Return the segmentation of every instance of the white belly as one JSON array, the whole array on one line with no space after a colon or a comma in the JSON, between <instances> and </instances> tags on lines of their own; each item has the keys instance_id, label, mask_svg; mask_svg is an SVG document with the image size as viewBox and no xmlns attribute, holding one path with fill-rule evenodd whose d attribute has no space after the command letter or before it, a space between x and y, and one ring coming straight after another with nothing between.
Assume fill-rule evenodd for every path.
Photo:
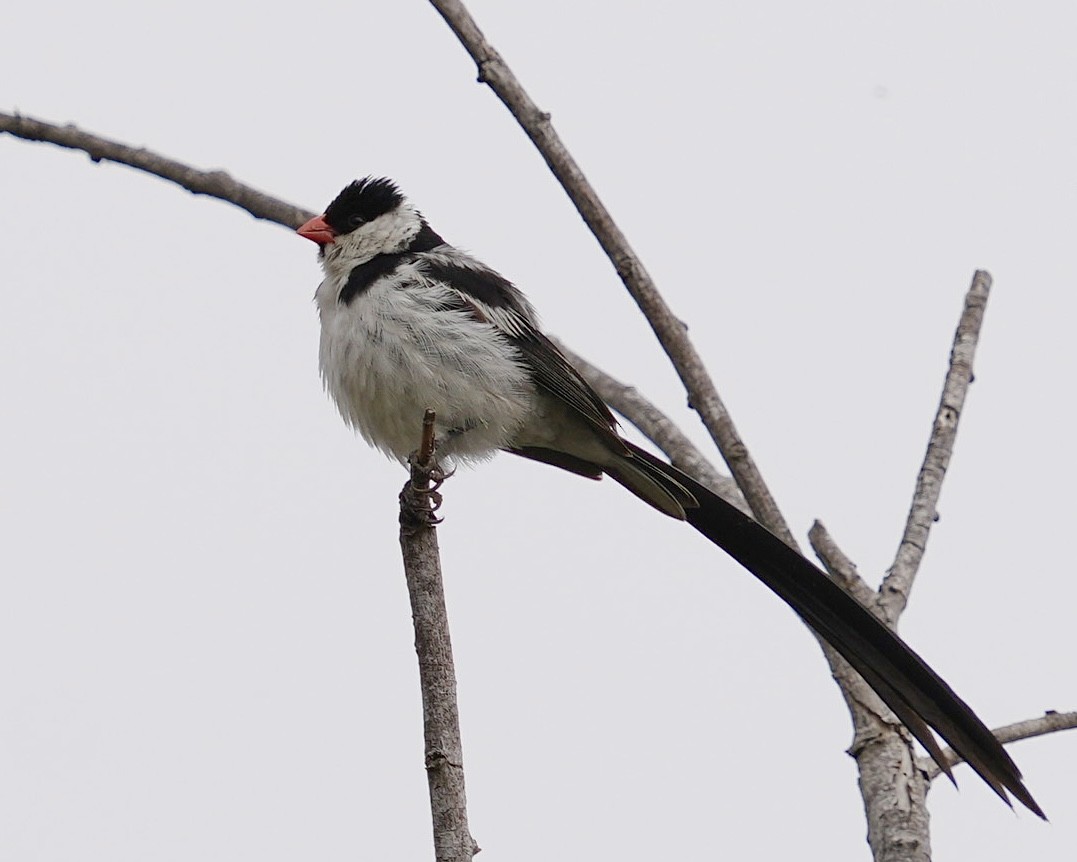
<instances>
[{"instance_id":1,"label":"white belly","mask_svg":"<svg viewBox=\"0 0 1077 862\"><path fill-rule=\"evenodd\" d=\"M509 445L531 409L533 387L514 347L488 325L462 312L442 310L452 293L440 285L403 290L393 281L377 282L347 305L338 303L339 285L326 279L316 293L321 319L320 365L324 383L343 416L370 443L401 462L419 446L424 411L432 408L436 413L439 454L465 459L484 458Z\"/></svg>"}]
</instances>

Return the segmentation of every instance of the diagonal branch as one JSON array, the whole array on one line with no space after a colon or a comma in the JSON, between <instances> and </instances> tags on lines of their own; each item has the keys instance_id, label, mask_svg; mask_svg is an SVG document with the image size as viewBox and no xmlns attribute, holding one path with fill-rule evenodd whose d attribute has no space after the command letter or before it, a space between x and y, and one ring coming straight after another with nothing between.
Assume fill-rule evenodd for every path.
<instances>
[{"instance_id":1,"label":"diagonal branch","mask_svg":"<svg viewBox=\"0 0 1077 862\"><path fill-rule=\"evenodd\" d=\"M932 524L937 518L937 506L943 482L952 454L959 421L968 389L973 379L972 365L992 280L986 271L977 271L965 298L964 308L955 333L949 367L924 460L918 475L914 495L904 531L895 559L880 588L878 603L888 624L894 626L906 606L925 551Z\"/></svg>"},{"instance_id":2,"label":"diagonal branch","mask_svg":"<svg viewBox=\"0 0 1077 862\"><path fill-rule=\"evenodd\" d=\"M195 194L204 195L227 201L245 210L256 218L296 228L315 214L242 184L222 170L202 171L143 148L133 147L83 131L71 124L60 126L21 115L0 112L0 131L29 141L44 142L86 152L94 162L111 161L141 170L177 184Z\"/></svg>"},{"instance_id":3,"label":"diagonal branch","mask_svg":"<svg viewBox=\"0 0 1077 862\"><path fill-rule=\"evenodd\" d=\"M861 604L870 609L874 608L876 597L875 593L861 577L854 562L843 552L822 522L816 519L809 531L809 543L829 574L841 583Z\"/></svg>"},{"instance_id":4,"label":"diagonal branch","mask_svg":"<svg viewBox=\"0 0 1077 862\"><path fill-rule=\"evenodd\" d=\"M993 734L1004 744L1010 743L1066 730L1077 729L1077 712L1060 713L1049 709L1043 716L1007 725L993 730ZM923 759L921 765L929 780L933 780L941 774L941 768L931 760ZM951 767L964 761L950 748L945 748L943 753Z\"/></svg>"},{"instance_id":5,"label":"diagonal branch","mask_svg":"<svg viewBox=\"0 0 1077 862\"><path fill-rule=\"evenodd\" d=\"M460 0L430 0L479 67L479 81L488 84L507 107L535 145L615 267L619 276L647 319L686 387L692 407L698 412L758 520L793 548L798 547L777 505L736 428L682 322L674 315L610 214L553 128L549 115L538 108L498 52L494 49Z\"/></svg>"}]
</instances>

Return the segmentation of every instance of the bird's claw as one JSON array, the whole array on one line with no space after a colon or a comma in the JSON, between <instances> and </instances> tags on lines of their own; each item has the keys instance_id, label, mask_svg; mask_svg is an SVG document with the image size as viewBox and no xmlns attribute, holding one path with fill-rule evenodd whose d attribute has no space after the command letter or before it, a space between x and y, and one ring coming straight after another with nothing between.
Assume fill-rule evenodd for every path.
<instances>
[{"instance_id":1,"label":"bird's claw","mask_svg":"<svg viewBox=\"0 0 1077 862\"><path fill-rule=\"evenodd\" d=\"M401 511L401 524L412 529L439 525L444 520L435 514L440 508L443 502L443 496L438 490L455 471L443 469L437 461L426 465L420 462L418 452L412 452L407 459L412 473L412 479L400 493Z\"/></svg>"},{"instance_id":2,"label":"bird's claw","mask_svg":"<svg viewBox=\"0 0 1077 862\"><path fill-rule=\"evenodd\" d=\"M452 477L455 472L455 468L445 471L440 464L435 462L429 473L431 485L430 490L436 492L444 483L447 479Z\"/></svg>"},{"instance_id":3,"label":"bird's claw","mask_svg":"<svg viewBox=\"0 0 1077 862\"><path fill-rule=\"evenodd\" d=\"M413 531L417 530L423 527L432 527L442 523L443 519L435 514L442 505L443 497L435 488L416 488L410 481L400 493L400 520L401 526Z\"/></svg>"}]
</instances>

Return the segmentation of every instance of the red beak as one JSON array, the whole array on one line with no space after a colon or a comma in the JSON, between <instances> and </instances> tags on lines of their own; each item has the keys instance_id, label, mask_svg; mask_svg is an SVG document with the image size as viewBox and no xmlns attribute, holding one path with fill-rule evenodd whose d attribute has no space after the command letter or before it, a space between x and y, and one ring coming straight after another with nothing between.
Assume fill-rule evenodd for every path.
<instances>
[{"instance_id":1,"label":"red beak","mask_svg":"<svg viewBox=\"0 0 1077 862\"><path fill-rule=\"evenodd\" d=\"M301 236L310 240L321 246L328 244L334 241L337 235L336 231L326 222L323 215L311 219L297 229L297 233Z\"/></svg>"}]
</instances>

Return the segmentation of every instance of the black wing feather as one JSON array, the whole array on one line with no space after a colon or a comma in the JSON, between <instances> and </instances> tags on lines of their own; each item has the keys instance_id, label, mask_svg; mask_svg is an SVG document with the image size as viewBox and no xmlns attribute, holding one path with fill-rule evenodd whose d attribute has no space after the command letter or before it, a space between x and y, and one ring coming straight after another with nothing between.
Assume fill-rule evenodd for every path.
<instances>
[{"instance_id":1,"label":"black wing feather","mask_svg":"<svg viewBox=\"0 0 1077 862\"><path fill-rule=\"evenodd\" d=\"M495 271L467 258L460 260L455 255L435 253L420 256L427 276L448 286L460 296L463 306L478 319L493 325L524 355L536 385L567 404L605 437L620 442L614 430L616 422L608 407L546 336L542 334L534 321L532 312L512 283Z\"/></svg>"}]
</instances>

